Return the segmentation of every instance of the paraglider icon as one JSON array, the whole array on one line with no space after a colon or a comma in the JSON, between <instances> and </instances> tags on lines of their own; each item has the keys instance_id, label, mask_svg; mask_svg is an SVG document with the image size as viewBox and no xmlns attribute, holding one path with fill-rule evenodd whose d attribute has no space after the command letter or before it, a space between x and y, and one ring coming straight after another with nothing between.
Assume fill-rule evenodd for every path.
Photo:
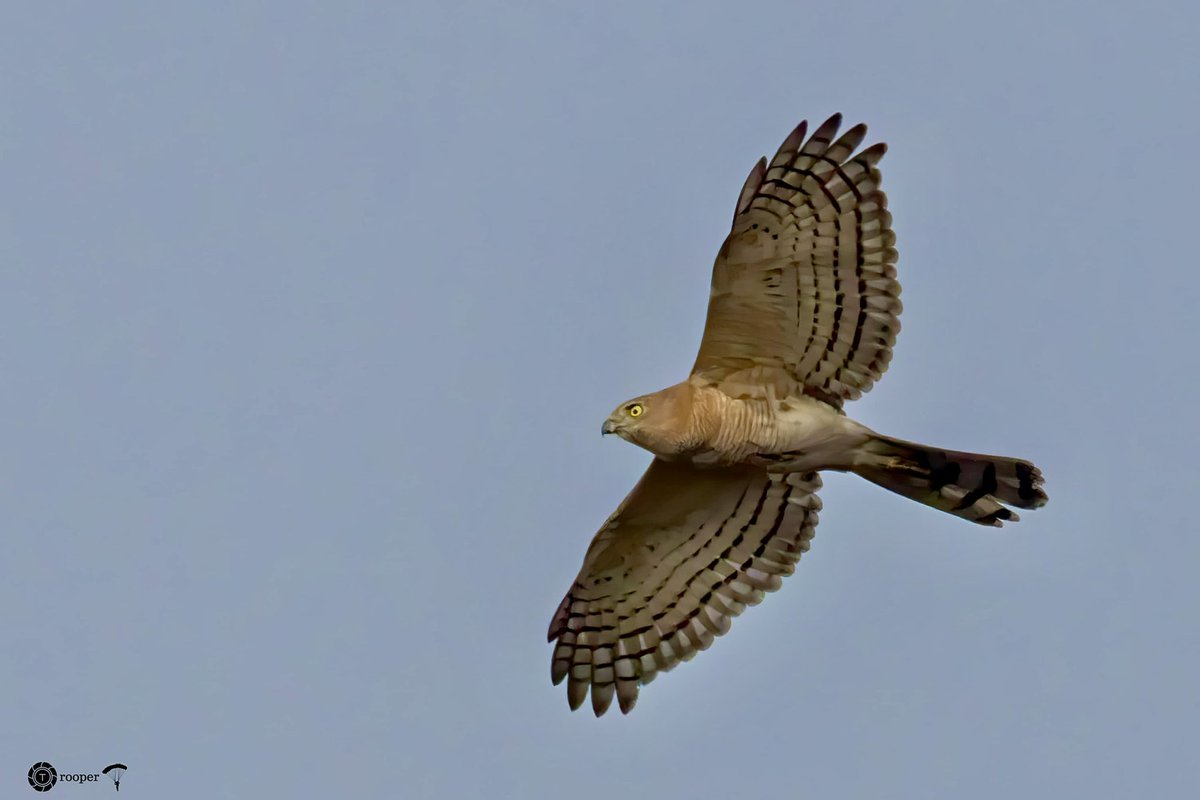
<instances>
[{"instance_id":1,"label":"paraglider icon","mask_svg":"<svg viewBox=\"0 0 1200 800\"><path fill-rule=\"evenodd\" d=\"M108 775L113 780L116 791L119 791L120 781L127 769L126 765L119 763L115 763L108 766L102 770L102 774Z\"/></svg>"}]
</instances>

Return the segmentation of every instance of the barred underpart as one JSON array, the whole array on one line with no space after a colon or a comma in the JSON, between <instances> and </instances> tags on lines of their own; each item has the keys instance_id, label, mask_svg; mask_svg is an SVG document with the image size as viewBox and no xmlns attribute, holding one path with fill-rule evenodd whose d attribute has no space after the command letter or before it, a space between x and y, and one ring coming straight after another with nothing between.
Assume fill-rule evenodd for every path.
<instances>
[{"instance_id":1,"label":"barred underpart","mask_svg":"<svg viewBox=\"0 0 1200 800\"><path fill-rule=\"evenodd\" d=\"M602 427L656 455L642 479L594 537L579 575L551 620L552 680L566 683L569 707L578 709L590 695L594 714L603 715L615 698L624 713L634 708L641 685L707 647L730 627L731 619L778 587L810 545L818 517L819 470L851 471L898 494L975 523L996 526L1018 519L1014 509L1038 508L1047 502L1041 472L1027 460L935 448L882 435L848 417L841 407L870 389L887 369L901 323L895 240L877 166L887 149L880 143L860 150L867 128L859 124L840 134L841 116L836 114L811 133L803 122L787 137L772 160L756 163L738 196L732 227L714 264L706 327L691 375L684 381L617 406Z\"/></svg>"}]
</instances>

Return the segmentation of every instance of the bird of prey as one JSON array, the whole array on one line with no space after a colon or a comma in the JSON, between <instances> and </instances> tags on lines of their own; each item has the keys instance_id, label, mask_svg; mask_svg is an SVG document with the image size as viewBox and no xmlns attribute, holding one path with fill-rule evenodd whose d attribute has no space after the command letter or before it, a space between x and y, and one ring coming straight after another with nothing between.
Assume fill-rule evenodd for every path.
<instances>
[{"instance_id":1,"label":"bird of prey","mask_svg":"<svg viewBox=\"0 0 1200 800\"><path fill-rule=\"evenodd\" d=\"M770 163L762 158L751 171L737 200L731 231L716 257L705 330L691 375L679 384L620 403L601 428L651 452L655 457L638 483L594 537L579 574L549 623L554 684L566 680L569 706L577 710L590 692L594 714L603 715L615 696L623 713L635 707L640 686L711 645L738 614L778 588L810 544L819 515L820 469L852 472L895 493L978 524L996 526L1019 519L1008 506L1032 510L1047 502L1041 472L1029 461L941 449L881 435L845 415L842 405L869 390L887 368L900 326L895 240L877 165L887 149L882 142L858 151L867 131L860 123L838 136L842 115L834 115L808 135L804 121L787 137Z\"/></svg>"}]
</instances>

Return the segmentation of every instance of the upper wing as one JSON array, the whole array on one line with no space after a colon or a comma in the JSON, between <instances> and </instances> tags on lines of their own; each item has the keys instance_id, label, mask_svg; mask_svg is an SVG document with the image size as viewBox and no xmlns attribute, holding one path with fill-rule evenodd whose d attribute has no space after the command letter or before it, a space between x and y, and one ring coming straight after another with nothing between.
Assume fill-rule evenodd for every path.
<instances>
[{"instance_id":1,"label":"upper wing","mask_svg":"<svg viewBox=\"0 0 1200 800\"><path fill-rule=\"evenodd\" d=\"M552 619L547 639L557 641L552 658L552 681L557 684L567 677L570 708L578 709L591 689L593 711L598 716L607 710L615 693L623 713L634 708L639 686L707 647L731 626L731 618L779 587L809 545L818 519L820 478L817 474L772 475L748 468L704 469L656 459L630 494L595 536L576 580Z\"/></svg>"},{"instance_id":2,"label":"upper wing","mask_svg":"<svg viewBox=\"0 0 1200 800\"><path fill-rule=\"evenodd\" d=\"M806 124L802 122L785 140L769 166L763 158L752 171L740 195L731 232L720 251L714 267L707 323L693 372L716 382L762 382L763 369L779 372L835 404L861 396L886 370L900 325L899 283L895 279L895 240L877 165L887 148L880 142L852 156L867 132L860 123L835 140L842 116L834 115L805 140Z\"/></svg>"}]
</instances>

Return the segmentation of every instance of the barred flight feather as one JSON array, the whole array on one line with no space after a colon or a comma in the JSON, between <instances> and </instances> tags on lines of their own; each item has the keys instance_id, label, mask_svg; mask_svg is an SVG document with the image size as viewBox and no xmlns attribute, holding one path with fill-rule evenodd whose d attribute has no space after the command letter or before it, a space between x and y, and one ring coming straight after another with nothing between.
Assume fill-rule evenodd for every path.
<instances>
[{"instance_id":1,"label":"barred flight feather","mask_svg":"<svg viewBox=\"0 0 1200 800\"><path fill-rule=\"evenodd\" d=\"M882 142L854 154L866 136L866 126L857 124L836 139L842 118L835 114L805 139L807 125L803 122L789 135L766 168L761 160L751 172L738 200L733 228L714 265L713 288L704 336L693 371L718 385L748 368L767 365L784 372L816 396L836 404L859 397L886 371L900 326L900 286L895 277L896 249L877 164L887 150Z\"/></svg>"},{"instance_id":2,"label":"barred flight feather","mask_svg":"<svg viewBox=\"0 0 1200 800\"><path fill-rule=\"evenodd\" d=\"M547 639L555 643L551 677L555 684L567 679L570 708L582 706L590 688L593 712L602 715L615 697L626 714L637 703L638 687L711 646L715 638L730 630L732 618L779 587L808 547L818 519L820 478L814 473L779 475L743 468L699 470L689 465L655 460L628 498L600 530L571 589L561 603L551 623Z\"/></svg>"}]
</instances>

